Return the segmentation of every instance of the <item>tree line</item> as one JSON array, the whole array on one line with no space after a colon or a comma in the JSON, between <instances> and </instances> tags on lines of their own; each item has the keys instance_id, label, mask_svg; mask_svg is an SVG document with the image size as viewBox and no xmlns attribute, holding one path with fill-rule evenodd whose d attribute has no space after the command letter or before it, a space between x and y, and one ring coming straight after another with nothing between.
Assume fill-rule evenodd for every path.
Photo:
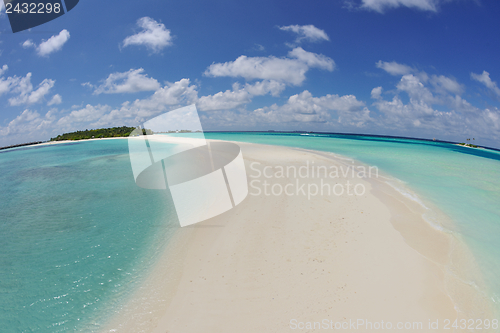
<instances>
[{"instance_id":1,"label":"tree line","mask_svg":"<svg viewBox=\"0 0 500 333\"><path fill-rule=\"evenodd\" d=\"M98 129L94 129L82 131L78 131L69 133L65 133L54 138L51 138L50 141L76 140L92 139L97 138L125 137L127 137L137 128L133 127L129 127L123 126L121 127L117 127ZM151 130L143 130L143 134L152 134Z\"/></svg>"}]
</instances>

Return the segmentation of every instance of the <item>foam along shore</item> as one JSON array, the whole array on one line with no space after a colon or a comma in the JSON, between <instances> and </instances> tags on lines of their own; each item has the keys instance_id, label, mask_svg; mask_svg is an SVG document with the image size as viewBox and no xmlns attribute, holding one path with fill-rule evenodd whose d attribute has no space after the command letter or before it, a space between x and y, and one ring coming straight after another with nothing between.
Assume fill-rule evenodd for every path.
<instances>
[{"instance_id":1,"label":"foam along shore","mask_svg":"<svg viewBox=\"0 0 500 333\"><path fill-rule=\"evenodd\" d=\"M425 208L388 185L385 177L351 172L352 161L332 154L274 146L238 143L242 149L249 181L249 195L241 204L228 212L192 226L180 228L143 284L103 328L103 332L252 332L318 331L340 327L360 331L396 329L403 326L408 331L429 331L431 326L433 332L449 331L455 319L492 319L488 302L470 285L461 280L460 268L472 275L478 272L466 249L450 234L434 228L421 217ZM309 177L300 177L298 169L308 165ZM329 173L318 173L318 166L325 166ZM312 184L316 184L318 191L312 196ZM460 265L450 266L457 258L461 259ZM311 176L313 165L317 168L315 177Z\"/></svg>"}]
</instances>

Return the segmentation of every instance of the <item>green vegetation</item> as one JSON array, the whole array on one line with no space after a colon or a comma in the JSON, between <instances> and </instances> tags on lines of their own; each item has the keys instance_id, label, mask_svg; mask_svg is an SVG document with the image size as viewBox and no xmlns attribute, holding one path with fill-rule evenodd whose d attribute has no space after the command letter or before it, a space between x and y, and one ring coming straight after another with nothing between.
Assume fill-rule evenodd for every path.
<instances>
[{"instance_id":1,"label":"green vegetation","mask_svg":"<svg viewBox=\"0 0 500 333\"><path fill-rule=\"evenodd\" d=\"M466 147L478 148L478 146L473 144L460 143L458 144Z\"/></svg>"},{"instance_id":2,"label":"green vegetation","mask_svg":"<svg viewBox=\"0 0 500 333\"><path fill-rule=\"evenodd\" d=\"M122 127L118 127L99 129L95 129L82 131L78 131L70 133L66 133L50 139L50 141L76 140L99 138L124 137L129 136L136 127L128 127L124 126ZM152 134L151 130L143 130L143 134Z\"/></svg>"},{"instance_id":3,"label":"green vegetation","mask_svg":"<svg viewBox=\"0 0 500 333\"><path fill-rule=\"evenodd\" d=\"M458 144L466 147L476 148L480 148L477 145L469 143L460 143ZM467 138L466 141L470 142L472 140L474 142L475 142L475 138Z\"/></svg>"}]
</instances>

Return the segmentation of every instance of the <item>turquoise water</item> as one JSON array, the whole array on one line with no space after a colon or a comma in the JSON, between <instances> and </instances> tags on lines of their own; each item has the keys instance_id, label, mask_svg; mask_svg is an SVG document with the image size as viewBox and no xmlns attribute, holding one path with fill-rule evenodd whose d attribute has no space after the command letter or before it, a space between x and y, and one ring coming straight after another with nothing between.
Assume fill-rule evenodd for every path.
<instances>
[{"instance_id":1,"label":"turquoise water","mask_svg":"<svg viewBox=\"0 0 500 333\"><path fill-rule=\"evenodd\" d=\"M37 332L96 331L128 295L149 269L178 225L168 192L141 189L135 185L128 156L127 139L72 143L20 149L0 152L0 288L0 332ZM459 233L475 255L488 285L488 297L500 304L500 241L500 156L498 152L459 147L450 144L402 139L355 136L245 133L207 133L206 138L280 145L333 152L376 166L382 171L403 181L421 197L433 203L454 220L453 232Z\"/></svg>"},{"instance_id":2,"label":"turquoise water","mask_svg":"<svg viewBox=\"0 0 500 333\"><path fill-rule=\"evenodd\" d=\"M0 213L0 332L40 332L93 331L101 326L109 315L111 309L118 306L120 300L127 297L129 288L141 282L142 273L150 267L173 231L177 226L176 217L169 205L168 193L140 189L135 185L129 161L127 140L105 140L98 142L85 142L19 149L0 153Z\"/></svg>"}]
</instances>

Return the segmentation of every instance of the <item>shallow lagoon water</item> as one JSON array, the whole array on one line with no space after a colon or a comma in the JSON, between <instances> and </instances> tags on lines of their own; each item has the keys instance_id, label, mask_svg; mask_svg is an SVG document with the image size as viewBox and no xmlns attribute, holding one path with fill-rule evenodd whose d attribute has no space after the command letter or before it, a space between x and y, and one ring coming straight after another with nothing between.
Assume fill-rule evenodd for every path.
<instances>
[{"instance_id":1,"label":"shallow lagoon water","mask_svg":"<svg viewBox=\"0 0 500 333\"><path fill-rule=\"evenodd\" d=\"M92 141L22 148L0 152L0 213L0 321L3 325L2 332L40 332L89 331L98 329L139 284L179 225L168 192L145 190L135 186L128 155L127 139ZM482 291L494 302L500 303L500 284L496 277L500 276L500 203L500 154L495 151L471 149L444 143L404 139L317 134L221 133L206 133L206 138L288 146L325 151L349 157L370 165L376 165L382 172L400 180L402 188L410 188L422 202L435 205L453 220L453 225L441 226L440 221L429 221L458 235L469 246L477 261L487 285Z\"/></svg>"}]
</instances>

